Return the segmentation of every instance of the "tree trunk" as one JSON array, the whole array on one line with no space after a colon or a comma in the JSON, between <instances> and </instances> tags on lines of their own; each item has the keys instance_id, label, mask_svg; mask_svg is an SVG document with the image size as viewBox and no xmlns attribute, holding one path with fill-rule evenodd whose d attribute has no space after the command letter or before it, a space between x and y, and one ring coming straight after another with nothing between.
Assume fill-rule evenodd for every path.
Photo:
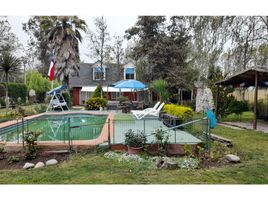
<instances>
[{"instance_id":1,"label":"tree trunk","mask_svg":"<svg viewBox=\"0 0 268 200\"><path fill-rule=\"evenodd\" d=\"M8 78L8 72L6 72L6 99L5 97L6 103L6 107L7 111L9 107L9 103L8 92L8 81L9 83Z\"/></svg>"},{"instance_id":2,"label":"tree trunk","mask_svg":"<svg viewBox=\"0 0 268 200\"><path fill-rule=\"evenodd\" d=\"M64 78L62 82L62 85L66 86L67 92L70 93L69 82L69 76L64 76Z\"/></svg>"}]
</instances>

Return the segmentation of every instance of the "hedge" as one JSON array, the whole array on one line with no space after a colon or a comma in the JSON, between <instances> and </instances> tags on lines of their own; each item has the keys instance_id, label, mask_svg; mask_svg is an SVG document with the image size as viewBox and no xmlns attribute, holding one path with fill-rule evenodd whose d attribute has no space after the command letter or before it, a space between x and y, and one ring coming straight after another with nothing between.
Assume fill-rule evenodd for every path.
<instances>
[{"instance_id":1,"label":"hedge","mask_svg":"<svg viewBox=\"0 0 268 200\"><path fill-rule=\"evenodd\" d=\"M25 103L26 102L27 92L27 86L25 84L19 83L9 83L8 86L8 95L10 99L16 103L18 103L18 99L20 96L21 100L21 103ZM1 84L5 86L7 84L5 83Z\"/></svg>"},{"instance_id":2,"label":"hedge","mask_svg":"<svg viewBox=\"0 0 268 200\"><path fill-rule=\"evenodd\" d=\"M173 104L167 104L165 105L163 110L168 114L175 116L183 120L191 120L193 118L194 114L193 110L189 107L184 106L180 106Z\"/></svg>"},{"instance_id":3,"label":"hedge","mask_svg":"<svg viewBox=\"0 0 268 200\"><path fill-rule=\"evenodd\" d=\"M103 98L97 97L93 97L86 100L86 109L89 110L99 110L101 106L102 108L106 107L107 103L107 100Z\"/></svg>"}]
</instances>

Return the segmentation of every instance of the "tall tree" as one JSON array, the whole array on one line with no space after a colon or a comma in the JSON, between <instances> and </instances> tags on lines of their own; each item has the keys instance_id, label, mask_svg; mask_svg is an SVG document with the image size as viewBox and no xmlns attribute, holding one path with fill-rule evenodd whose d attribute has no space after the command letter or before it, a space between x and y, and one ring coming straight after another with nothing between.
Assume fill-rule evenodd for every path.
<instances>
[{"instance_id":1,"label":"tall tree","mask_svg":"<svg viewBox=\"0 0 268 200\"><path fill-rule=\"evenodd\" d=\"M82 42L82 37L80 32L82 31L86 32L87 25L85 21L81 19L76 16L40 16L40 22L41 32L44 31L47 41L49 41L49 46L55 60L56 64L56 76L62 83L64 85L69 89L69 76L79 76L79 66L80 62L79 49L79 42Z\"/></svg>"},{"instance_id":2,"label":"tall tree","mask_svg":"<svg viewBox=\"0 0 268 200\"><path fill-rule=\"evenodd\" d=\"M122 72L121 67L124 57L123 39L123 38L119 36L114 36L114 43L112 47L111 46L111 50L113 58L113 59L115 62L116 63L119 76L122 77Z\"/></svg>"},{"instance_id":3,"label":"tall tree","mask_svg":"<svg viewBox=\"0 0 268 200\"><path fill-rule=\"evenodd\" d=\"M23 29L25 32L29 37L27 47L25 50L25 60L27 61L27 65L32 67L33 69L33 65L35 64L38 70L43 76L47 76L47 74L50 62L50 55L51 53L49 47L49 43L46 36L46 32L45 31L41 31L40 20L41 20L41 16L33 16L25 23L23 23ZM36 59L39 59L37 60L41 62L39 64Z\"/></svg>"},{"instance_id":4,"label":"tall tree","mask_svg":"<svg viewBox=\"0 0 268 200\"><path fill-rule=\"evenodd\" d=\"M11 54L6 52L4 52L0 57L0 71L5 74L6 82L6 105L8 110L9 104L8 93L9 75L16 73L20 71L21 62L20 59L19 59Z\"/></svg>"},{"instance_id":5,"label":"tall tree","mask_svg":"<svg viewBox=\"0 0 268 200\"><path fill-rule=\"evenodd\" d=\"M143 63L142 70L141 69L144 78L143 81L148 82L158 79L164 79L168 84L170 93L176 93L178 87L184 87L185 83L189 83L189 80L185 79L191 70L191 67L188 65L187 60L189 49L189 36L185 29L180 22L180 19L176 17L171 17L169 22L167 22L165 17L161 16L140 16L134 27L131 28L126 31L126 36L129 40L134 38L136 42L132 52L132 58L138 60L138 63Z\"/></svg>"},{"instance_id":6,"label":"tall tree","mask_svg":"<svg viewBox=\"0 0 268 200\"><path fill-rule=\"evenodd\" d=\"M146 68L143 71L143 77L144 77L143 81L148 82L153 81L154 77L152 73L155 66L162 62L158 55L160 46L160 39L162 35L164 35L166 17L162 16L138 16L138 20L134 26L126 30L126 38L129 40L134 40L135 44L132 51L130 55L131 58L136 61L143 60L143 64L148 64L142 67Z\"/></svg>"},{"instance_id":7,"label":"tall tree","mask_svg":"<svg viewBox=\"0 0 268 200\"><path fill-rule=\"evenodd\" d=\"M11 32L11 27L6 17L0 17L0 53L3 52L13 52L20 46L19 41L15 34Z\"/></svg>"},{"instance_id":8,"label":"tall tree","mask_svg":"<svg viewBox=\"0 0 268 200\"><path fill-rule=\"evenodd\" d=\"M101 76L100 80L100 84L101 88L103 84L104 74L103 66L104 62L106 62L110 60L110 51L111 49L109 44L110 38L110 36L108 30L106 21L103 16L102 17L98 18L100 17L95 18L95 22L96 32L90 31L88 32L87 39L88 37L90 41L90 45L89 46L91 50L91 52L90 56L95 59L99 61L100 61ZM103 92L101 92L101 97L103 97Z\"/></svg>"}]
</instances>

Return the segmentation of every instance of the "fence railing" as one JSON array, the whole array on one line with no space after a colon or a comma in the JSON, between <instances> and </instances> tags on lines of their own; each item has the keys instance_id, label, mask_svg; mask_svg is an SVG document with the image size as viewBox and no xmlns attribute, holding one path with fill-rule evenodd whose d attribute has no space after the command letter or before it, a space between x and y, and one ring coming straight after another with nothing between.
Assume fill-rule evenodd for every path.
<instances>
[{"instance_id":1,"label":"fence railing","mask_svg":"<svg viewBox=\"0 0 268 200\"><path fill-rule=\"evenodd\" d=\"M209 148L210 142L210 132L208 119L206 118L194 120L177 126L168 128L163 123L163 122L158 119L154 118L149 118L140 120L130 119L111 120L113 130L112 133L114 133L111 138L111 144L117 144L124 143L125 134L130 128L135 132L144 132L147 138L147 143L152 143L156 141L155 137L155 133L157 129L162 129L163 132L168 135L168 143L181 144L192 144L201 143L201 142L205 144L206 148Z\"/></svg>"},{"instance_id":2,"label":"fence railing","mask_svg":"<svg viewBox=\"0 0 268 200\"><path fill-rule=\"evenodd\" d=\"M117 120L118 119L111 119L101 118L94 121L88 121L82 117L73 117L53 118L37 118L29 120L17 120L17 123L9 127L0 129L0 140L21 144L24 146L24 133L31 131L35 131L42 132L38 139L38 143L43 144L41 143L51 142L60 144L64 144L70 149L75 145L79 144L92 145L92 146L107 142L108 145L115 144L124 144L125 134L131 128L134 132L141 131L146 134L148 143L156 142L154 133L158 129L162 129L169 137L169 143L180 144L193 144L202 142L206 145L206 149L210 147L210 132L208 119L206 118L194 120L177 126L168 128L159 119L153 118L147 118L140 120L130 118Z\"/></svg>"}]
</instances>

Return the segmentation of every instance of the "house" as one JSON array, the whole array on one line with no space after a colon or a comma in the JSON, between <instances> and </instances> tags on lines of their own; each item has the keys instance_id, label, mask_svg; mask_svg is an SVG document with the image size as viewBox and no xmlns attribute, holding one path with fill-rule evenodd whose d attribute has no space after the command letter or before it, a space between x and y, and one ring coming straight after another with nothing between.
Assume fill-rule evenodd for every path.
<instances>
[{"instance_id":1,"label":"house","mask_svg":"<svg viewBox=\"0 0 268 200\"><path fill-rule=\"evenodd\" d=\"M116 99L120 94L129 98L129 100L135 101L139 101L144 100L145 97L144 92L136 92L130 89L118 89L111 86L113 84L118 81L132 79L136 79L136 66L130 62L118 68L117 66L103 64L103 80L102 89L107 95L108 100L112 101ZM95 63L81 63L80 68L79 77L70 77L70 82L69 82L72 94L73 100L73 105L84 105L86 100L91 97L97 86L101 81L101 70L100 63L99 61Z\"/></svg>"}]
</instances>

